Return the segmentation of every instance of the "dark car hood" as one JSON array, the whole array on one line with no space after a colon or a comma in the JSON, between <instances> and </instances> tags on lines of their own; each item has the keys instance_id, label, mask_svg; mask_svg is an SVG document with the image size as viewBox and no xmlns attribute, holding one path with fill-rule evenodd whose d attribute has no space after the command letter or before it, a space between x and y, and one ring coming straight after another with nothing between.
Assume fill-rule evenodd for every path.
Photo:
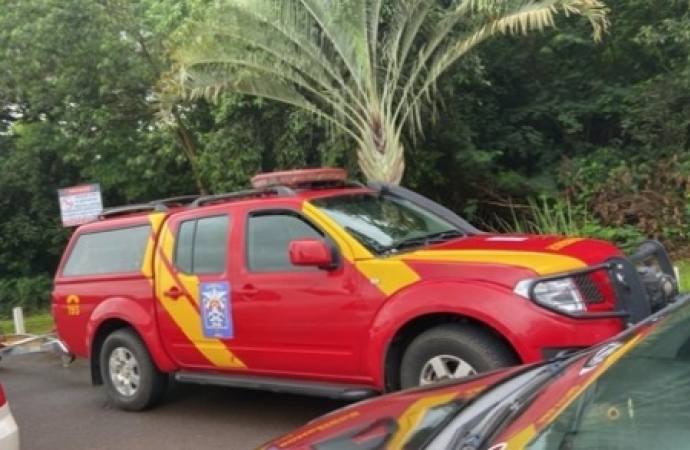
<instances>
[{"instance_id":1,"label":"dark car hood","mask_svg":"<svg viewBox=\"0 0 690 450\"><path fill-rule=\"evenodd\" d=\"M433 407L456 400L470 400L488 386L508 377L519 368L514 367L473 377L462 382L440 383L436 385L404 391L360 402L340 409L321 417L294 431L274 440L259 448L263 450L286 449L298 449L313 450L315 445L350 435L356 439L361 432L371 433L378 423L383 427L388 423L393 425L393 435L389 438L390 448L398 448L406 442L414 431L418 429L422 417Z\"/></svg>"}]
</instances>

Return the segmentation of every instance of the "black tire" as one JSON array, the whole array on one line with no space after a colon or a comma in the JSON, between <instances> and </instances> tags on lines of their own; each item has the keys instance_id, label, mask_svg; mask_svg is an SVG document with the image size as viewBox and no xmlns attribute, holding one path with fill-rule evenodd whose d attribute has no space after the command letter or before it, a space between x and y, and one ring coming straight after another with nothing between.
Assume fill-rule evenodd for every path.
<instances>
[{"instance_id":1,"label":"black tire","mask_svg":"<svg viewBox=\"0 0 690 450\"><path fill-rule=\"evenodd\" d=\"M105 339L100 356L100 362L102 377L109 397L118 408L130 411L141 411L154 406L162 399L167 387L168 377L157 368L150 355L144 343L135 331L129 328L115 330ZM116 382L117 374L112 372L118 372L118 366L121 374L124 378L120 378L120 382ZM111 356L113 360L113 367L111 372ZM135 377L129 378L130 373Z\"/></svg>"},{"instance_id":2,"label":"black tire","mask_svg":"<svg viewBox=\"0 0 690 450\"><path fill-rule=\"evenodd\" d=\"M475 374L518 364L518 359L508 347L488 331L474 325L447 324L438 326L423 332L412 341L405 351L402 361L400 371L401 388L406 389L422 385L422 376L428 374L428 365L433 359L448 356L447 364L457 364L452 358L461 360L472 368Z\"/></svg>"}]
</instances>

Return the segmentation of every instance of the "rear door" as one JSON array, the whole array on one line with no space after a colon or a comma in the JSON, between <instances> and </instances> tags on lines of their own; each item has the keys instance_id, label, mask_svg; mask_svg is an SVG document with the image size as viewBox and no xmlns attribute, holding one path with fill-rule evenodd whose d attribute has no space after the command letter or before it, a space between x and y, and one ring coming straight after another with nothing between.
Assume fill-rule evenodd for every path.
<instances>
[{"instance_id":1,"label":"rear door","mask_svg":"<svg viewBox=\"0 0 690 450\"><path fill-rule=\"evenodd\" d=\"M161 234L159 250L156 261L157 275L156 291L159 303L158 316L162 340L172 358L187 369L226 369L241 368L245 366L226 345L226 340L231 340L234 334L231 289L229 281L229 243L233 220L230 209L226 208L207 208L176 214L169 221Z\"/></svg>"}]
</instances>

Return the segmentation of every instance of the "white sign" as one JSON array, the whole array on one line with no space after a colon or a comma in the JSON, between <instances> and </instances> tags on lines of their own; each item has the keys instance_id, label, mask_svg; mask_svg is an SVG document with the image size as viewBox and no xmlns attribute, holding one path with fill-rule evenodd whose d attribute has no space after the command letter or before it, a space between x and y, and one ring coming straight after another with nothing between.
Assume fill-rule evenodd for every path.
<instances>
[{"instance_id":1,"label":"white sign","mask_svg":"<svg viewBox=\"0 0 690 450\"><path fill-rule=\"evenodd\" d=\"M66 227L79 225L95 219L103 211L101 193L99 184L88 184L58 190L58 194L62 223Z\"/></svg>"}]
</instances>

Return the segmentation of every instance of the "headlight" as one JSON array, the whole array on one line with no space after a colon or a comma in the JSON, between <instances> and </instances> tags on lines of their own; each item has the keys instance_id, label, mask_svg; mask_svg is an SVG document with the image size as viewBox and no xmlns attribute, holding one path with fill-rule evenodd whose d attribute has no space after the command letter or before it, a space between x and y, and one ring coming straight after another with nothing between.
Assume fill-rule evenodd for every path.
<instances>
[{"instance_id":1,"label":"headlight","mask_svg":"<svg viewBox=\"0 0 690 450\"><path fill-rule=\"evenodd\" d=\"M530 299L530 287L534 286L531 299L549 308L553 308L567 312L577 312L586 310L584 303L576 286L572 278L563 278L563 279L543 281L529 279L520 281L514 289L515 293L521 296Z\"/></svg>"}]
</instances>

